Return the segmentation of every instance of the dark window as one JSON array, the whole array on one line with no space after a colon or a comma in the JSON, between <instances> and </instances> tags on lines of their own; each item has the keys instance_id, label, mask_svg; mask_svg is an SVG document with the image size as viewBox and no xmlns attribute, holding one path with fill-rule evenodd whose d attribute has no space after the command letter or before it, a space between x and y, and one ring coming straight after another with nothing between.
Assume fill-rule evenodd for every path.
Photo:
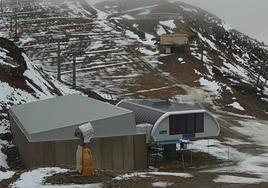
<instances>
[{"instance_id":1,"label":"dark window","mask_svg":"<svg viewBox=\"0 0 268 188\"><path fill-rule=\"evenodd\" d=\"M185 115L171 115L169 118L169 123L170 135L182 134L187 132L187 116Z\"/></svg>"},{"instance_id":2,"label":"dark window","mask_svg":"<svg viewBox=\"0 0 268 188\"><path fill-rule=\"evenodd\" d=\"M179 132L185 132L186 130L186 118L183 116L176 116L172 115L172 117L171 115L169 119L170 125L170 134L177 134Z\"/></svg>"},{"instance_id":3,"label":"dark window","mask_svg":"<svg viewBox=\"0 0 268 188\"><path fill-rule=\"evenodd\" d=\"M187 131L185 132L190 133L195 133L195 114L188 114L187 117Z\"/></svg>"},{"instance_id":4,"label":"dark window","mask_svg":"<svg viewBox=\"0 0 268 188\"><path fill-rule=\"evenodd\" d=\"M204 132L204 114L202 113L197 113L199 114L195 114L196 127L196 131L197 133Z\"/></svg>"},{"instance_id":5,"label":"dark window","mask_svg":"<svg viewBox=\"0 0 268 188\"><path fill-rule=\"evenodd\" d=\"M191 114L175 115L171 115L169 118L169 129L170 135L185 134L190 134L204 132L204 113L198 113L196 114Z\"/></svg>"},{"instance_id":6,"label":"dark window","mask_svg":"<svg viewBox=\"0 0 268 188\"><path fill-rule=\"evenodd\" d=\"M182 116L177 116L177 118L174 118L177 120L177 124L179 125L177 130L179 131L177 132L186 132L187 130L187 120L185 115L180 115Z\"/></svg>"}]
</instances>

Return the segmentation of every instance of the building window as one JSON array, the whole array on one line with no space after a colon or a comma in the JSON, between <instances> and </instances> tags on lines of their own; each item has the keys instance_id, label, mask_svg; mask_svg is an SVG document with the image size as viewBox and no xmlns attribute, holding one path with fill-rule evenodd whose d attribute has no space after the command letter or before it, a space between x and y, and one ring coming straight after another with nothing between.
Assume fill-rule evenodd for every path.
<instances>
[{"instance_id":1,"label":"building window","mask_svg":"<svg viewBox=\"0 0 268 188\"><path fill-rule=\"evenodd\" d=\"M195 125L196 133L199 133L204 132L204 113L197 113L199 114L195 114Z\"/></svg>"},{"instance_id":2,"label":"building window","mask_svg":"<svg viewBox=\"0 0 268 188\"><path fill-rule=\"evenodd\" d=\"M174 115L169 116L169 134L171 135L186 134L199 133L204 132L204 113L198 113L194 114L190 114Z\"/></svg>"}]
</instances>

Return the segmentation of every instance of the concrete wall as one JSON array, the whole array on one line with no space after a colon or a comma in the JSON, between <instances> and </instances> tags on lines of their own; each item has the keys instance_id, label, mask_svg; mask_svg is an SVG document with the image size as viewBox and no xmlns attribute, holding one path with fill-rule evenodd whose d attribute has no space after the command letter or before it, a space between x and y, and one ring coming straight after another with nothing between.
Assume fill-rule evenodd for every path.
<instances>
[{"instance_id":1,"label":"concrete wall","mask_svg":"<svg viewBox=\"0 0 268 188\"><path fill-rule=\"evenodd\" d=\"M93 155L93 167L100 169L146 169L148 165L147 162L147 148L145 135L132 135L130 136L109 137L105 138L97 138L93 139L89 145L92 151ZM21 158L27 168L38 167L55 166L59 166L73 168L75 167L75 157L76 151L78 144L78 139L74 140L51 141L47 142L34 142L30 143L12 118L10 116L11 129L14 139L15 144L18 148Z\"/></svg>"}]
</instances>

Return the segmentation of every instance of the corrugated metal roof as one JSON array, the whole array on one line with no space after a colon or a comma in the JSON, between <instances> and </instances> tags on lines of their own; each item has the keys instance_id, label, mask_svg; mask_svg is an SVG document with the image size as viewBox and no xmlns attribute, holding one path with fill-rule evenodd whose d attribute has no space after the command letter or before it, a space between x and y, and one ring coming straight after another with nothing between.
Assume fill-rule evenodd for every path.
<instances>
[{"instance_id":1,"label":"corrugated metal roof","mask_svg":"<svg viewBox=\"0 0 268 188\"><path fill-rule=\"evenodd\" d=\"M132 111L106 103L90 98L79 95L70 95L68 96L58 97L54 98L31 103L14 106L11 109L11 115L14 115L16 119L19 123L22 129L27 132L29 138L31 134L43 133L55 130L63 130L71 126L78 125L88 122L95 122L102 121L109 118L113 119L118 116L128 115L132 115L134 117L129 116L129 123L127 120L120 125L120 123L114 123L111 120L108 125L98 125L101 123L96 123L98 132L97 134L102 137L108 134L105 127L112 133L110 134L116 134L116 130L119 135L123 133L136 133L134 115ZM111 132L112 127L118 128L113 132ZM70 132L68 137L72 136Z\"/></svg>"},{"instance_id":2,"label":"corrugated metal roof","mask_svg":"<svg viewBox=\"0 0 268 188\"><path fill-rule=\"evenodd\" d=\"M160 110L150 109L144 106L137 105L134 103L129 102L131 101L124 101L121 103L117 105L126 109L128 109L134 112L135 114L135 119L137 124L149 123L150 124L154 125L156 122L165 112L159 111Z\"/></svg>"},{"instance_id":3,"label":"corrugated metal roof","mask_svg":"<svg viewBox=\"0 0 268 188\"><path fill-rule=\"evenodd\" d=\"M185 111L197 110L201 110L203 109L196 105L194 105L183 103L176 103L163 100L157 99L137 99L133 100L129 100L125 102L128 102L143 106L147 108L164 112Z\"/></svg>"}]
</instances>

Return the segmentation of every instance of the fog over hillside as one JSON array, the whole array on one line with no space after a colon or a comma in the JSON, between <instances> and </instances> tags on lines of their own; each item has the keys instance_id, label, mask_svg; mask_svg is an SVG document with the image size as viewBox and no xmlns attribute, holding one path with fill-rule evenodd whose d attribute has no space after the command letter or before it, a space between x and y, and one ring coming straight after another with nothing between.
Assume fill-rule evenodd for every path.
<instances>
[{"instance_id":1,"label":"fog over hillside","mask_svg":"<svg viewBox=\"0 0 268 188\"><path fill-rule=\"evenodd\" d=\"M265 43L268 44L268 24L265 24L261 21L268 17L268 13L266 10L268 6L268 0L257 0L259 1L251 0L234 0L236 1L230 0L168 0L173 2L175 1L179 1L191 4L197 6L206 10L214 14L224 20L230 25L234 28L248 35L253 38ZM106 0L91 0L92 4L93 4L105 1ZM123 3L128 0L122 0ZM145 0L148 1L153 1L149 0ZM109 1L115 1L111 0Z\"/></svg>"},{"instance_id":2,"label":"fog over hillside","mask_svg":"<svg viewBox=\"0 0 268 188\"><path fill-rule=\"evenodd\" d=\"M262 42L268 43L268 25L263 22L268 16L267 8L268 6L268 0L257 0L259 1L251 0L234 0L236 1L230 0L180 0L183 2L191 4L197 6L206 10L225 20L229 24L234 28L248 35L253 38L257 39Z\"/></svg>"}]
</instances>

